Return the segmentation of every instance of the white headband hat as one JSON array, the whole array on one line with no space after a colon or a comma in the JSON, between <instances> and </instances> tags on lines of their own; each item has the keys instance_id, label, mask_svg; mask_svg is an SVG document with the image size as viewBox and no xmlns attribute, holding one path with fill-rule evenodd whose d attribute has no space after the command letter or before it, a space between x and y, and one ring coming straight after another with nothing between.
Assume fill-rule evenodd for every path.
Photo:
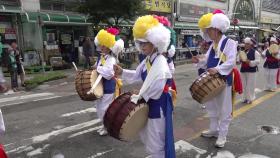
<instances>
[{"instance_id":1,"label":"white headband hat","mask_svg":"<svg viewBox=\"0 0 280 158\"><path fill-rule=\"evenodd\" d=\"M168 47L170 43L170 31L165 27L155 18L151 15L144 15L146 16L142 16L137 19L133 27L133 33L134 39L136 42L136 46L139 50L139 44L138 46L137 41L145 42L149 42L153 44L156 49L157 47L158 53L161 53L166 52Z\"/></svg>"},{"instance_id":2,"label":"white headband hat","mask_svg":"<svg viewBox=\"0 0 280 158\"><path fill-rule=\"evenodd\" d=\"M224 33L229 29L230 25L230 21L228 17L220 10L216 10L212 13L208 13L203 15L199 20L198 25L201 31L202 36L205 40L209 41L209 39L208 35L205 35L205 29L210 28L215 28L219 30L223 33Z\"/></svg>"}]
</instances>

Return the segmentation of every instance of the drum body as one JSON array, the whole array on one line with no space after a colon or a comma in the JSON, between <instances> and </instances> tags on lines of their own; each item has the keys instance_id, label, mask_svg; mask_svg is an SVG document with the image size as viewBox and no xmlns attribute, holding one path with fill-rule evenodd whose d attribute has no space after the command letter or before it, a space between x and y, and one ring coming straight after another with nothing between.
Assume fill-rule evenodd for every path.
<instances>
[{"instance_id":1,"label":"drum body","mask_svg":"<svg viewBox=\"0 0 280 158\"><path fill-rule=\"evenodd\" d=\"M240 51L239 53L240 61L244 62L247 61L247 56L245 52L244 51Z\"/></svg>"},{"instance_id":2,"label":"drum body","mask_svg":"<svg viewBox=\"0 0 280 158\"><path fill-rule=\"evenodd\" d=\"M96 70L84 70L86 71L81 71L77 72L75 79L75 87L78 94L82 100L87 101L92 101L102 97L103 95L103 88L102 79L91 94L87 94L87 93L95 82L98 76L98 74Z\"/></svg>"},{"instance_id":3,"label":"drum body","mask_svg":"<svg viewBox=\"0 0 280 158\"><path fill-rule=\"evenodd\" d=\"M202 74L201 74L199 78L195 80L191 86L190 87L190 91L193 98L194 99L198 102L202 104L210 100L216 96L221 93L221 91L225 88L226 84L225 79L223 79L220 75L220 74L211 75L207 72L206 72Z\"/></svg>"},{"instance_id":4,"label":"drum body","mask_svg":"<svg viewBox=\"0 0 280 158\"><path fill-rule=\"evenodd\" d=\"M138 104L137 105L130 101L130 96L131 98L132 93L128 92L121 95L114 100L110 105L105 114L104 119L104 125L111 136L117 139L124 141L130 141L134 139L138 134L140 130L144 128L147 122L148 118L148 106L144 101Z\"/></svg>"}]
</instances>

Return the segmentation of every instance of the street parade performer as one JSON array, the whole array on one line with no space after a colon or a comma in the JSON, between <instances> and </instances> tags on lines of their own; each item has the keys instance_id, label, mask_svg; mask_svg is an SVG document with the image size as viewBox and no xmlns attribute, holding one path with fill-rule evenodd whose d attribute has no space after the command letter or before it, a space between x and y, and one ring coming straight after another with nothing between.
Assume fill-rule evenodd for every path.
<instances>
[{"instance_id":1,"label":"street parade performer","mask_svg":"<svg viewBox=\"0 0 280 158\"><path fill-rule=\"evenodd\" d=\"M252 102L255 98L256 77L256 74L258 70L258 65L260 62L260 58L261 58L260 54L256 49L256 42L253 38L247 37L244 39L245 49L245 59L240 58L241 62L241 66L240 70L242 79L243 89L243 102L246 103L251 104Z\"/></svg>"},{"instance_id":2,"label":"street parade performer","mask_svg":"<svg viewBox=\"0 0 280 158\"><path fill-rule=\"evenodd\" d=\"M233 103L232 94L232 87L233 81L235 82L235 79L239 79L236 83L239 84L239 89L235 89L240 91L241 84L240 80L238 76L238 70L233 69L236 63L237 43L233 40L228 38L223 34L230 28L230 22L227 16L220 10L215 10L214 12L203 15L200 19L198 23L202 36L206 41L213 41L209 48L204 58L202 58L195 56L192 58L192 62L198 64L198 68L205 68L212 75L216 74L218 73L226 78L226 86L220 94L213 98L209 101L205 103L207 112L209 116L210 122L210 126L208 130L202 132L201 136L206 137L217 137L215 145L217 147L224 147L225 144L229 126L232 119L232 107ZM237 75L233 77L232 73Z\"/></svg>"},{"instance_id":3,"label":"street parade performer","mask_svg":"<svg viewBox=\"0 0 280 158\"><path fill-rule=\"evenodd\" d=\"M271 37L270 40L270 44L269 48L265 50L262 54L262 58L266 58L265 61L264 65L263 65L266 78L265 89L267 91L275 91L277 87L277 72L279 68L279 45L278 41L275 37Z\"/></svg>"},{"instance_id":4,"label":"street parade performer","mask_svg":"<svg viewBox=\"0 0 280 158\"><path fill-rule=\"evenodd\" d=\"M118 36L119 32L119 30L115 28L108 28L107 30L101 29L103 30L100 30L95 38L95 45L100 48L101 52L101 54L98 58L94 66L94 69L102 76L103 80L103 84L104 94L101 98L97 100L96 106L98 118L101 120L103 120L104 115L107 109L113 100L115 96L119 96L115 92L119 92L119 87L121 83L119 81L115 76L113 67L117 62L117 58L118 54L122 51L124 47L124 43L122 39ZM107 131L104 126L102 128L97 131L101 136L103 135L107 135Z\"/></svg>"},{"instance_id":5,"label":"street parade performer","mask_svg":"<svg viewBox=\"0 0 280 158\"><path fill-rule=\"evenodd\" d=\"M169 92L171 86L170 82L172 77L166 58L161 54L167 51L168 46L170 43L170 31L165 27L155 18L151 15L147 15L138 18L133 27L133 34L135 42L137 48L144 52L147 57L139 64L136 70L126 70L117 65L114 65L115 73L122 76L125 82L131 83L142 80L143 84L140 90L139 94L135 94L131 96L131 102L137 103L140 99L144 99L147 103L149 108L148 119L146 126L140 132L140 137L145 146L147 153L151 155L152 158L175 158L175 152L172 119L173 108L171 95Z\"/></svg>"}]
</instances>

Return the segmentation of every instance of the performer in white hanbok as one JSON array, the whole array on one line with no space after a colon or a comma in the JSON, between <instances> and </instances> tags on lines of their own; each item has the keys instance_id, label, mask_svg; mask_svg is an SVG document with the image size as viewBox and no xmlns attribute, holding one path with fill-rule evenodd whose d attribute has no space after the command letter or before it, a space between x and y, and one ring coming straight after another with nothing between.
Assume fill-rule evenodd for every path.
<instances>
[{"instance_id":1,"label":"performer in white hanbok","mask_svg":"<svg viewBox=\"0 0 280 158\"><path fill-rule=\"evenodd\" d=\"M242 81L243 89L243 102L246 103L251 104L252 102L255 98L256 77L256 74L258 70L258 65L260 62L261 55L260 54L256 49L256 42L254 39L247 37L244 40L245 47L245 51L247 59L246 61L240 61L241 63L241 69L240 69Z\"/></svg>"},{"instance_id":2,"label":"performer in white hanbok","mask_svg":"<svg viewBox=\"0 0 280 158\"><path fill-rule=\"evenodd\" d=\"M198 63L198 66L203 68L206 67L206 69L210 74L214 74L218 73L226 78L226 83L227 85L223 91L219 95L215 97L211 100L205 103L206 107L209 117L210 121L210 125L209 130L202 132L202 137L218 137L215 146L218 147L224 147L226 142L226 138L228 131L229 125L232 119L232 80L233 82L232 71L236 63L237 43L233 40L227 38L224 34L229 28L230 22L227 16L223 14L223 12L219 10L215 10L214 12L203 15L200 19L198 24L202 34L203 38L207 41L212 41L212 43L204 58L193 57L192 60L194 63Z\"/></svg>"},{"instance_id":3,"label":"performer in white hanbok","mask_svg":"<svg viewBox=\"0 0 280 158\"><path fill-rule=\"evenodd\" d=\"M263 66L264 67L264 71L266 79L265 88L266 91L275 91L277 87L277 82L276 80L277 76L277 72L279 68L279 58L280 60L279 54L279 50L278 53L272 53L270 49L269 49L273 44L277 45L279 44L276 38L275 37L271 37L270 40L270 47L264 51L262 53L262 57L266 58L265 59L265 62Z\"/></svg>"},{"instance_id":4,"label":"performer in white hanbok","mask_svg":"<svg viewBox=\"0 0 280 158\"><path fill-rule=\"evenodd\" d=\"M108 28L107 30L103 30L103 29L99 31L95 39L95 42L96 46L100 48L101 52L101 54L96 62L94 66L99 74L102 76L103 80L103 84L104 94L102 98L98 99L96 105L98 118L103 121L103 118L107 109L112 101L113 101L116 89L116 85L118 84L118 79L115 78L114 72L113 65L117 63L117 58L118 54L122 51L124 47L124 43L123 40L118 37L119 32L117 29L113 28ZM103 125L103 127L97 131L100 135L107 135L107 132Z\"/></svg>"},{"instance_id":5,"label":"performer in white hanbok","mask_svg":"<svg viewBox=\"0 0 280 158\"><path fill-rule=\"evenodd\" d=\"M171 87L170 83L172 76L166 60L162 53L167 51L168 46L170 42L170 31L165 27L155 18L151 15L147 15L138 18L135 23L133 29L133 33L136 45L146 55L146 59L140 63L136 70L129 70L123 69L117 65L114 67L116 74L121 75L125 82L132 83L141 80L144 82L139 93L132 96L131 101L136 102L142 98L146 101L149 107L148 121L147 124L140 133L140 137L145 146L147 153L151 155L152 158L175 158L175 154L172 119L173 108L171 95L169 91Z\"/></svg>"}]
</instances>

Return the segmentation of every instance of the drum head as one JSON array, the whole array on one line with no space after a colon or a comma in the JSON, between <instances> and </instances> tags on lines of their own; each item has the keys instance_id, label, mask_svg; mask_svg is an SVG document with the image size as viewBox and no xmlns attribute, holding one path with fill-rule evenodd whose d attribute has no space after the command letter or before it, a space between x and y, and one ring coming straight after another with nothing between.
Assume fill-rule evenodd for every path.
<instances>
[{"instance_id":1,"label":"drum head","mask_svg":"<svg viewBox=\"0 0 280 158\"><path fill-rule=\"evenodd\" d=\"M146 103L142 103L142 104L137 105L130 113L126 118L121 128L120 133L120 139L124 141L130 141L136 138L137 137L140 130L144 128L147 122L148 118L148 110L149 112L148 106Z\"/></svg>"},{"instance_id":2,"label":"drum head","mask_svg":"<svg viewBox=\"0 0 280 158\"><path fill-rule=\"evenodd\" d=\"M102 80L101 80L96 87L93 92L96 97L97 98L101 98L103 95L103 85ZM98 76L98 74L96 70L93 70L91 74L91 80L90 78L91 84L94 84Z\"/></svg>"},{"instance_id":3,"label":"drum head","mask_svg":"<svg viewBox=\"0 0 280 158\"><path fill-rule=\"evenodd\" d=\"M247 56L245 52L244 51L240 51L239 56L240 56L240 60L244 62L247 61Z\"/></svg>"},{"instance_id":4,"label":"drum head","mask_svg":"<svg viewBox=\"0 0 280 158\"><path fill-rule=\"evenodd\" d=\"M269 48L269 52L271 52L273 54L277 54L279 51L279 46L276 44L271 44Z\"/></svg>"}]
</instances>

